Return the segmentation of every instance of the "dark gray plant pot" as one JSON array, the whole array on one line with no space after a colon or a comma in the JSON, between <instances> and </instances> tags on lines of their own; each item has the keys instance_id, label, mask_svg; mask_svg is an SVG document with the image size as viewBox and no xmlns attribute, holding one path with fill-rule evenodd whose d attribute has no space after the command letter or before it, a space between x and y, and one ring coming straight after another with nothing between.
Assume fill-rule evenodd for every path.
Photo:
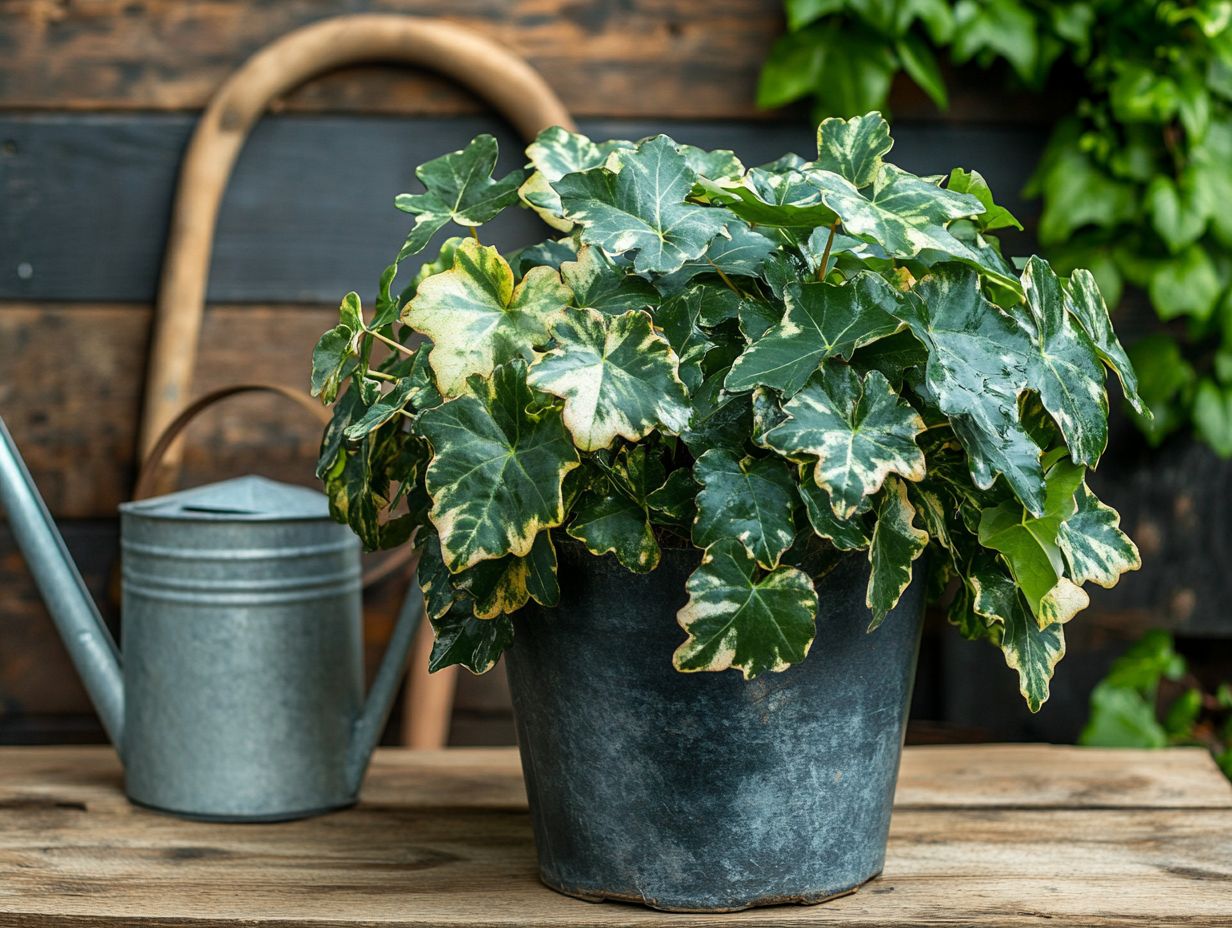
<instances>
[{"instance_id":1,"label":"dark gray plant pot","mask_svg":"<svg viewBox=\"0 0 1232 928\"><path fill-rule=\"evenodd\" d=\"M817 638L806 661L787 671L745 682L737 672L680 674L671 666L671 653L683 638L674 616L686 600L684 582L698 560L695 551L666 551L660 568L649 575L631 575L609 558L592 558L576 545L561 544L559 553L562 596L559 609L528 609L520 615L507 665L542 879L552 889L587 900L626 900L669 911L726 911L777 903L816 903L851 892L882 870L922 620L924 592L921 566L899 605L872 635L864 599L869 567L861 556L847 557L817 583L820 602Z\"/></svg>"}]
</instances>

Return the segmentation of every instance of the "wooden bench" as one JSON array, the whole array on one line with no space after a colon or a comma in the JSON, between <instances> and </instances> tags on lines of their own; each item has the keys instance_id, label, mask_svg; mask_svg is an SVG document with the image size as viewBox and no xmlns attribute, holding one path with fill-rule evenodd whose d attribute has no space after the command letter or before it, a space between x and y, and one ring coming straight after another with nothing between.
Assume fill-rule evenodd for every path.
<instances>
[{"instance_id":1,"label":"wooden bench","mask_svg":"<svg viewBox=\"0 0 1232 928\"><path fill-rule=\"evenodd\" d=\"M911 925L1232 926L1232 789L1202 749L1148 751L1006 746L908 748L904 758L885 874L851 896L816 907L781 907L717 916L666 915L619 903L589 904L558 895L537 883L533 843L516 752L506 748L423 752L389 749L377 753L360 804L354 809L296 823L240 826L188 822L133 807L121 795L121 769L111 752L97 748L9 748L0 750L0 926L373 926L716 926L832 924L886 928Z\"/></svg>"}]
</instances>

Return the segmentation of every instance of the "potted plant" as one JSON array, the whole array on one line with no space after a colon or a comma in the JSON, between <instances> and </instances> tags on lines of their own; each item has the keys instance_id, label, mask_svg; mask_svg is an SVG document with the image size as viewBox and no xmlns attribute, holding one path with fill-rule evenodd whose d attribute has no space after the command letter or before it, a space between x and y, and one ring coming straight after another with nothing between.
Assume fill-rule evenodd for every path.
<instances>
[{"instance_id":1,"label":"potted plant","mask_svg":"<svg viewBox=\"0 0 1232 928\"><path fill-rule=\"evenodd\" d=\"M483 673L505 652L544 882L578 897L626 899L672 910L727 910L774 902L814 902L849 892L881 871L926 591L944 600L961 634L998 645L1035 709L1064 650L1063 625L1088 603L1084 583L1110 584L1139 561L1133 544L1083 481L1107 443L1106 364L1136 400L1136 381L1089 272L1061 279L1038 257L1017 270L1001 256L993 232L1014 222L974 171L921 179L884 160L892 145L885 120L877 113L821 123L814 160L791 155L748 171L730 151L706 152L665 138L597 143L556 127L528 146L529 169L495 180L496 141L486 136L417 170L425 191L396 199L416 222L366 315L352 292L313 353L313 391L334 408L319 464L335 512L372 548L413 543L436 641L431 667L459 664ZM503 257L476 230L520 200L559 232L557 238ZM467 228L399 290L397 268L450 222Z\"/></svg>"}]
</instances>

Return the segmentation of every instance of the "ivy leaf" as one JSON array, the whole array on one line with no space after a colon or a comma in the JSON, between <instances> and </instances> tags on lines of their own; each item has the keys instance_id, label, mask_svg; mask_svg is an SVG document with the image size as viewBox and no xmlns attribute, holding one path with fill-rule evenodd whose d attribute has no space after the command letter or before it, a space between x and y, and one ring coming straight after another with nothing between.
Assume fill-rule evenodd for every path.
<instances>
[{"instance_id":1,"label":"ivy leaf","mask_svg":"<svg viewBox=\"0 0 1232 928\"><path fill-rule=\"evenodd\" d=\"M564 218L559 195L552 185L567 174L589 170L608 164L615 152L635 148L632 142L620 140L595 143L585 136L557 126L544 129L527 148L526 152L534 171L518 191L523 200L549 225L561 231L569 231L573 224Z\"/></svg>"},{"instance_id":2,"label":"ivy leaf","mask_svg":"<svg viewBox=\"0 0 1232 928\"><path fill-rule=\"evenodd\" d=\"M513 625L508 616L502 615L494 619L486 620L476 618L471 609L469 601L464 599L453 604L445 614L429 619L436 634L429 662L429 672L435 672L449 666L462 665L474 674L483 674L492 668L513 639Z\"/></svg>"},{"instance_id":3,"label":"ivy leaf","mask_svg":"<svg viewBox=\"0 0 1232 928\"><path fill-rule=\"evenodd\" d=\"M446 614L462 595L454 588L453 577L445 566L441 553L439 539L434 531L429 527L425 534L426 540L421 546L417 569L417 578L425 604L425 614L431 619L438 618Z\"/></svg>"},{"instance_id":4,"label":"ivy leaf","mask_svg":"<svg viewBox=\"0 0 1232 928\"><path fill-rule=\"evenodd\" d=\"M1075 463L1091 466L1096 465L1107 443L1108 398L1104 388L1104 372L1090 339L1067 311L1060 281L1046 262L1034 255L1027 263L1022 279L1027 305L1035 325L1030 386L1036 392L1058 426Z\"/></svg>"},{"instance_id":5,"label":"ivy leaf","mask_svg":"<svg viewBox=\"0 0 1232 928\"><path fill-rule=\"evenodd\" d=\"M924 552L929 540L928 533L915 527L914 522L915 510L908 497L906 484L897 478L889 477L875 504L876 519L868 554L871 570L865 601L873 616L868 631L876 629L898 602L912 580L912 563Z\"/></svg>"},{"instance_id":6,"label":"ivy leaf","mask_svg":"<svg viewBox=\"0 0 1232 928\"><path fill-rule=\"evenodd\" d=\"M901 313L915 338L929 351L923 382L942 413L950 418L955 431L967 451L973 482L981 489L989 489L1000 472L1019 499L1035 514L1042 514L1044 486L1039 450L1022 426L1017 398L1031 383L1026 359L1034 349L1022 328L981 296L975 272L953 266L938 267L909 292Z\"/></svg>"},{"instance_id":7,"label":"ivy leaf","mask_svg":"<svg viewBox=\"0 0 1232 928\"><path fill-rule=\"evenodd\" d=\"M572 295L554 270L542 267L532 268L515 287L512 270L496 249L468 240L457 248L452 269L424 280L404 314L405 323L430 337L435 345L429 359L441 392L449 396L459 396L470 374L489 375L497 365L515 358L531 359L533 346L547 343L552 322L563 315Z\"/></svg>"},{"instance_id":8,"label":"ivy leaf","mask_svg":"<svg viewBox=\"0 0 1232 928\"><path fill-rule=\"evenodd\" d=\"M613 492L606 495L590 492L582 496L577 505L575 515L567 530L570 536L582 542L590 553L597 556L613 553L622 566L631 571L641 573L655 569L659 565L660 551L646 509L624 495Z\"/></svg>"},{"instance_id":9,"label":"ivy leaf","mask_svg":"<svg viewBox=\"0 0 1232 928\"><path fill-rule=\"evenodd\" d=\"M647 495L646 501L652 515L652 520L664 524L679 526L689 525L696 516L696 508L695 499L698 487L690 471L685 469L679 469L668 474L663 485L657 488Z\"/></svg>"},{"instance_id":10,"label":"ivy leaf","mask_svg":"<svg viewBox=\"0 0 1232 928\"><path fill-rule=\"evenodd\" d=\"M977 216L984 212L984 206L976 197L947 190L887 163L880 166L869 197L865 196L850 182L834 173L818 171L811 174L822 187L822 200L841 218L846 233L877 243L892 257L913 258L925 250L935 250L957 256L968 256L967 248L946 229L944 224L955 219Z\"/></svg>"},{"instance_id":11,"label":"ivy leaf","mask_svg":"<svg viewBox=\"0 0 1232 928\"><path fill-rule=\"evenodd\" d=\"M759 385L772 387L789 396L800 390L825 359L838 356L849 360L856 349L897 331L903 323L893 315L898 306L898 295L884 279L873 273L860 273L850 282L840 287L829 283L813 282L790 286L785 291L785 313L778 323L767 330L737 359L725 381L725 388L730 391L747 390Z\"/></svg>"},{"instance_id":12,"label":"ivy leaf","mask_svg":"<svg viewBox=\"0 0 1232 928\"><path fill-rule=\"evenodd\" d=\"M858 514L848 519L840 519L834 512L829 494L808 477L802 477L797 488L804 505L806 516L816 535L830 541L837 549L846 551L867 549L871 540L865 524Z\"/></svg>"},{"instance_id":13,"label":"ivy leaf","mask_svg":"<svg viewBox=\"0 0 1232 928\"><path fill-rule=\"evenodd\" d=\"M676 620L689 637L676 651L672 659L676 669L686 672L739 669L747 680L766 672L778 672L804 659L814 639L817 595L807 575L794 567L780 567L758 578L758 565L739 542L726 538L707 548L701 564L686 583L689 601L679 612Z\"/></svg>"},{"instance_id":14,"label":"ivy leaf","mask_svg":"<svg viewBox=\"0 0 1232 928\"><path fill-rule=\"evenodd\" d=\"M671 273L704 253L711 240L722 231L730 217L724 210L685 203L697 176L669 138L661 135L640 143L635 152L622 154L619 174L601 167L563 177L552 185L560 196L565 216L581 227L581 241L601 247L608 256L616 256L635 251L634 268L639 273Z\"/></svg>"},{"instance_id":15,"label":"ivy leaf","mask_svg":"<svg viewBox=\"0 0 1232 928\"><path fill-rule=\"evenodd\" d=\"M678 376L690 393L696 393L704 378L703 359L716 345L701 328L701 317L707 303L714 291L706 285L694 285L662 302L655 311L655 322L660 326L672 349L678 357Z\"/></svg>"},{"instance_id":16,"label":"ivy leaf","mask_svg":"<svg viewBox=\"0 0 1232 928\"><path fill-rule=\"evenodd\" d=\"M740 221L732 220L727 223L725 231L714 238L700 258L687 262L676 272L658 278L657 284L665 294L674 294L700 274L721 272L726 275L738 277L756 277L760 274L765 261L778 247L776 242Z\"/></svg>"},{"instance_id":17,"label":"ivy leaf","mask_svg":"<svg viewBox=\"0 0 1232 928\"><path fill-rule=\"evenodd\" d=\"M486 559L529 554L537 534L543 529L560 525L566 517L561 485L566 474L580 463L558 411L550 406L533 414L527 411L536 396L526 383L526 365L520 360L498 367L487 380L477 376L468 380L469 393L419 414L418 429L432 445L433 455L426 472L426 488L434 503L430 515L439 535L443 559L450 570L455 573Z\"/></svg>"},{"instance_id":18,"label":"ivy leaf","mask_svg":"<svg viewBox=\"0 0 1232 928\"><path fill-rule=\"evenodd\" d=\"M686 393L677 373L678 359L665 338L654 330L650 315L642 311L630 311L614 318L590 309L569 311L554 327L556 346L531 365L528 379L533 386L564 399L564 421L578 447L587 452L609 447L618 436L636 442L658 427L677 434L688 425L690 414Z\"/></svg>"},{"instance_id":19,"label":"ivy leaf","mask_svg":"<svg viewBox=\"0 0 1232 928\"><path fill-rule=\"evenodd\" d=\"M326 404L333 403L337 397L349 365L355 360L352 348L354 332L348 327L341 324L326 331L317 342L312 354L311 387L311 395L319 397Z\"/></svg>"},{"instance_id":20,"label":"ivy leaf","mask_svg":"<svg viewBox=\"0 0 1232 928\"><path fill-rule=\"evenodd\" d=\"M1078 321L1093 343L1095 350L1102 361L1118 375L1125 398L1139 415L1150 417L1151 412L1139 395L1137 374L1113 330L1108 310L1093 274L1085 269L1077 269L1072 274L1065 288L1066 308Z\"/></svg>"},{"instance_id":21,"label":"ivy leaf","mask_svg":"<svg viewBox=\"0 0 1232 928\"><path fill-rule=\"evenodd\" d=\"M882 159L893 147L888 124L880 113L873 112L851 119L829 118L822 121L817 130L818 167L841 176L859 189L874 183L882 164Z\"/></svg>"},{"instance_id":22,"label":"ivy leaf","mask_svg":"<svg viewBox=\"0 0 1232 928\"><path fill-rule=\"evenodd\" d=\"M795 495L791 478L784 464L776 459L739 458L725 449L712 449L701 455L694 465L694 479L703 486L696 499L698 513L692 529L693 542L699 547L706 548L724 539L737 539L762 568L776 568L782 555L791 545L795 537L793 514Z\"/></svg>"},{"instance_id":23,"label":"ivy leaf","mask_svg":"<svg viewBox=\"0 0 1232 928\"><path fill-rule=\"evenodd\" d=\"M647 281L615 266L600 249L584 245L577 253L576 260L563 262L559 268L565 285L573 292L573 306L579 309L591 309L610 315L617 315L630 310L642 309L657 304L660 298L657 290Z\"/></svg>"},{"instance_id":24,"label":"ivy leaf","mask_svg":"<svg viewBox=\"0 0 1232 928\"><path fill-rule=\"evenodd\" d=\"M417 387L415 380L408 376L397 381L391 391L385 394L369 407L363 416L345 430L346 438L353 441L360 439L379 428L397 416L408 404Z\"/></svg>"},{"instance_id":25,"label":"ivy leaf","mask_svg":"<svg viewBox=\"0 0 1232 928\"><path fill-rule=\"evenodd\" d=\"M529 554L523 558L514 555L482 561L454 576L454 586L471 597L475 618L487 620L519 610L532 598L541 605L551 607L559 603L559 586L557 580L557 559L549 529L537 534Z\"/></svg>"},{"instance_id":26,"label":"ivy leaf","mask_svg":"<svg viewBox=\"0 0 1232 928\"><path fill-rule=\"evenodd\" d=\"M1065 575L1065 566L1058 539L1061 524L1076 513L1075 495L1082 483L1086 469L1063 459L1050 469L1047 476L1047 492L1043 514L1036 518L1012 501L985 510L981 515L978 534L980 544L1001 554L1041 628L1054 623L1064 623L1088 605L1089 599L1086 593Z\"/></svg>"},{"instance_id":27,"label":"ivy leaf","mask_svg":"<svg viewBox=\"0 0 1232 928\"><path fill-rule=\"evenodd\" d=\"M724 185L702 182L701 186L712 204L722 205L748 223L761 226L808 230L831 225L837 218L835 211L823 201L821 187L813 177L808 175L797 166L781 168L757 167L750 169L740 185Z\"/></svg>"},{"instance_id":28,"label":"ivy leaf","mask_svg":"<svg viewBox=\"0 0 1232 928\"><path fill-rule=\"evenodd\" d=\"M491 175L498 158L498 146L494 136L483 134L474 139L465 149L448 154L428 162L416 169L416 175L427 191L420 194L400 194L395 200L396 208L416 216L415 224L398 255L397 262L422 251L436 232L451 220L461 226L476 227L492 219L517 199L517 189L527 175L522 171L515 171L500 180L493 180Z\"/></svg>"},{"instance_id":29,"label":"ivy leaf","mask_svg":"<svg viewBox=\"0 0 1232 928\"><path fill-rule=\"evenodd\" d=\"M1122 573L1139 569L1142 563L1136 544L1119 528L1120 516L1115 510L1101 502L1083 482L1076 493L1076 511L1061 524L1057 537L1057 543L1064 556L1070 577L1080 585L1089 581L1106 588L1114 587Z\"/></svg>"},{"instance_id":30,"label":"ivy leaf","mask_svg":"<svg viewBox=\"0 0 1232 928\"><path fill-rule=\"evenodd\" d=\"M925 429L921 417L895 393L884 376L873 370L862 379L847 365L827 365L783 408L787 420L768 431L762 442L792 460L816 460L813 476L816 484L828 492L834 514L840 519L850 519L860 507L864 498L878 491L888 476L896 473L910 480L924 479L926 458L914 440Z\"/></svg>"},{"instance_id":31,"label":"ivy leaf","mask_svg":"<svg viewBox=\"0 0 1232 928\"><path fill-rule=\"evenodd\" d=\"M1042 628L1034 621L1013 581L990 560L974 561L969 569L968 579L973 591L975 612L991 620L989 630L995 643L1001 648L1007 665L1018 672L1020 691L1032 712L1038 712L1049 696L1049 684L1056 665L1065 654L1065 643L1062 623L1055 623Z\"/></svg>"},{"instance_id":32,"label":"ivy leaf","mask_svg":"<svg viewBox=\"0 0 1232 928\"><path fill-rule=\"evenodd\" d=\"M1023 227L1019 220L1008 210L996 204L989 186L981 174L976 171L968 171L961 168L954 168L948 178L945 189L958 193L974 196L984 207L984 211L975 218L982 231L992 231L1003 228L1013 228L1021 231Z\"/></svg>"},{"instance_id":33,"label":"ivy leaf","mask_svg":"<svg viewBox=\"0 0 1232 928\"><path fill-rule=\"evenodd\" d=\"M720 370L708 376L692 393L693 416L688 429L681 436L695 458L712 448L723 448L738 454L742 453L752 429L752 411L751 398L748 393L728 393L723 388L723 381L726 371Z\"/></svg>"}]
</instances>

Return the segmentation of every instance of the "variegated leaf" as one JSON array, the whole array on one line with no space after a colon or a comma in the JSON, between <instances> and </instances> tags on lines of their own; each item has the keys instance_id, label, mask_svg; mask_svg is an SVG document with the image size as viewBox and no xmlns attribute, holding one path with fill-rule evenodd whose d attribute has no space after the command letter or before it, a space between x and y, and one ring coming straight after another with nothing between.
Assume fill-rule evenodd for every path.
<instances>
[{"instance_id":1,"label":"variegated leaf","mask_svg":"<svg viewBox=\"0 0 1232 928\"><path fill-rule=\"evenodd\" d=\"M759 577L758 565L741 544L727 538L708 548L701 563L687 581L688 602L679 612L676 620L689 637L676 651L672 660L677 669L686 672L737 669L749 680L763 673L781 671L805 658L814 639L817 596L809 577L797 568L780 567Z\"/></svg>"},{"instance_id":2,"label":"variegated leaf","mask_svg":"<svg viewBox=\"0 0 1232 928\"><path fill-rule=\"evenodd\" d=\"M469 240L457 247L452 268L425 280L403 314L405 323L430 337L435 344L429 360L441 392L448 396L460 395L470 374L489 375L497 365L515 358L531 359L534 347L547 343L551 324L563 315L572 295L555 270L540 267L531 269L515 287L512 269L496 250Z\"/></svg>"},{"instance_id":3,"label":"variegated leaf","mask_svg":"<svg viewBox=\"0 0 1232 928\"><path fill-rule=\"evenodd\" d=\"M1026 302L1034 323L1033 343L1036 350L1031 356L1031 389L1035 390L1059 429L1075 463L1090 466L1096 465L1107 443L1109 403L1104 384L1104 372L1090 338L1065 309L1065 299L1060 280L1046 262L1034 255L1028 262L1022 276Z\"/></svg>"},{"instance_id":4,"label":"variegated leaf","mask_svg":"<svg viewBox=\"0 0 1232 928\"><path fill-rule=\"evenodd\" d=\"M660 549L650 522L647 509L626 496L609 488L607 493L588 492L579 499L575 509L575 515L567 530L570 536L582 542L590 553L599 556L612 553L625 568L634 572L646 572L657 568L660 558Z\"/></svg>"},{"instance_id":5,"label":"variegated leaf","mask_svg":"<svg viewBox=\"0 0 1232 928\"><path fill-rule=\"evenodd\" d=\"M865 601L873 616L868 630L877 628L897 603L912 580L912 564L922 554L928 543L929 534L914 525L915 509L908 498L906 483L894 477L889 477L874 506L876 519L868 554L871 570Z\"/></svg>"},{"instance_id":6,"label":"variegated leaf","mask_svg":"<svg viewBox=\"0 0 1232 928\"><path fill-rule=\"evenodd\" d=\"M897 310L898 298L893 288L879 275L862 273L844 285L816 282L789 286L785 292L786 311L779 322L772 326L746 349L736 361L726 379L725 388L731 391L747 390L759 385L775 388L790 396L801 389L825 359L838 356L848 360L855 350L897 331L903 323L892 314Z\"/></svg>"},{"instance_id":7,"label":"variegated leaf","mask_svg":"<svg viewBox=\"0 0 1232 928\"><path fill-rule=\"evenodd\" d=\"M611 257L634 252L634 269L639 273L671 273L704 253L713 237L721 233L730 217L724 210L685 203L697 176L667 136L657 136L640 143L635 152L621 153L619 174L602 167L567 175L552 185L560 198L566 218L580 225L582 242L599 246Z\"/></svg>"},{"instance_id":8,"label":"variegated leaf","mask_svg":"<svg viewBox=\"0 0 1232 928\"><path fill-rule=\"evenodd\" d=\"M1138 414L1149 417L1151 413L1139 396L1137 376L1129 359L1112 328L1108 310L1093 274L1085 269L1077 269L1072 274L1065 288L1067 311L1076 318L1092 341L1099 356L1118 376L1126 399Z\"/></svg>"},{"instance_id":9,"label":"variegated leaf","mask_svg":"<svg viewBox=\"0 0 1232 928\"><path fill-rule=\"evenodd\" d=\"M975 272L949 265L937 268L909 292L901 312L913 335L929 352L922 385L940 410L948 417L968 453L972 481L981 489L989 489L1000 472L1019 499L1035 514L1042 514L1044 486L1039 450L1024 429L1019 412L1018 396L1030 386L1028 358L1033 350L1025 330L982 297Z\"/></svg>"},{"instance_id":10,"label":"variegated leaf","mask_svg":"<svg viewBox=\"0 0 1232 928\"><path fill-rule=\"evenodd\" d=\"M973 562L968 572L968 580L973 592L973 610L991 621L988 628L995 643L1001 648L1007 665L1018 673L1020 691L1032 712L1037 712L1049 697L1049 685L1056 665L1065 655L1064 625L1056 622L1042 629L1033 619L1013 581L987 559L983 562Z\"/></svg>"},{"instance_id":11,"label":"variegated leaf","mask_svg":"<svg viewBox=\"0 0 1232 928\"><path fill-rule=\"evenodd\" d=\"M573 306L580 309L593 309L609 315L617 315L630 310L646 308L659 303L659 294L649 282L618 267L597 248L592 246L583 246L578 252L575 260L563 262L560 267L562 279L573 293Z\"/></svg>"},{"instance_id":12,"label":"variegated leaf","mask_svg":"<svg viewBox=\"0 0 1232 928\"><path fill-rule=\"evenodd\" d=\"M1142 563L1136 545L1120 528L1120 515L1100 501L1084 483L1079 486L1076 496L1076 511L1061 524L1056 540L1068 567L1068 574L1076 584L1093 582L1107 589L1115 586L1121 574L1139 569Z\"/></svg>"},{"instance_id":13,"label":"variegated leaf","mask_svg":"<svg viewBox=\"0 0 1232 928\"><path fill-rule=\"evenodd\" d=\"M635 442L659 427L676 434L687 426L690 415L685 388L678 375L678 360L667 339L654 331L650 315L636 310L611 318L591 309L570 311L553 328L556 346L533 363L528 374L531 385L564 399L564 421L579 448L588 452L609 447L619 436Z\"/></svg>"},{"instance_id":14,"label":"variegated leaf","mask_svg":"<svg viewBox=\"0 0 1232 928\"><path fill-rule=\"evenodd\" d=\"M840 218L846 233L877 244L893 257L912 258L927 250L943 251L947 254L967 256L968 249L948 231L945 224L956 219L976 216L984 211L984 207L975 197L947 190L889 164L882 164L877 170L870 194L865 196L847 179L828 171L816 171L808 174L821 188L821 198Z\"/></svg>"},{"instance_id":15,"label":"variegated leaf","mask_svg":"<svg viewBox=\"0 0 1232 928\"><path fill-rule=\"evenodd\" d=\"M452 665L460 665L476 674L483 674L492 668L513 639L513 625L508 616L502 615L490 620L479 619L473 614L470 601L465 598L454 603L445 614L429 619L436 634L429 662L429 672L435 672Z\"/></svg>"},{"instance_id":16,"label":"variegated leaf","mask_svg":"<svg viewBox=\"0 0 1232 928\"><path fill-rule=\"evenodd\" d=\"M769 569L777 566L782 555L791 545L795 536L793 514L795 495L791 478L784 463L775 459L740 458L724 449L712 449L701 455L694 465L694 477L703 487L697 497L698 514L692 529L693 542L703 549L724 539L734 539L740 542L763 568Z\"/></svg>"},{"instance_id":17,"label":"variegated leaf","mask_svg":"<svg viewBox=\"0 0 1232 928\"><path fill-rule=\"evenodd\" d=\"M857 513L847 519L841 519L834 513L828 492L817 486L811 475L803 475L797 488L804 505L806 516L816 535L829 541L838 549L846 551L863 550L869 546L871 539L861 514Z\"/></svg>"},{"instance_id":18,"label":"variegated leaf","mask_svg":"<svg viewBox=\"0 0 1232 928\"><path fill-rule=\"evenodd\" d=\"M397 262L424 249L435 233L451 220L459 225L475 227L487 222L517 200L517 190L526 175L521 171L515 171L498 181L492 179L499 148L493 135L484 134L475 138L465 149L448 154L428 162L416 169L416 175L427 190L419 194L400 194L395 200L396 208L416 215L416 221L398 256Z\"/></svg>"},{"instance_id":19,"label":"variegated leaf","mask_svg":"<svg viewBox=\"0 0 1232 928\"><path fill-rule=\"evenodd\" d=\"M472 599L475 618L488 620L520 610L532 598L541 605L553 608L559 601L559 587L556 576L557 558L549 530L544 530L537 535L529 554L523 558L514 555L482 561L454 576L453 585Z\"/></svg>"},{"instance_id":20,"label":"variegated leaf","mask_svg":"<svg viewBox=\"0 0 1232 928\"><path fill-rule=\"evenodd\" d=\"M655 310L654 321L661 329L678 358L678 372L680 379L690 393L696 392L704 379L703 360L716 345L701 328L703 311L713 291L705 284L696 284L662 302Z\"/></svg>"},{"instance_id":21,"label":"variegated leaf","mask_svg":"<svg viewBox=\"0 0 1232 928\"><path fill-rule=\"evenodd\" d=\"M889 152L893 145L888 124L880 113L872 112L852 119L829 118L822 121L817 129L818 166L841 176L859 189L874 183L881 167L883 156Z\"/></svg>"},{"instance_id":22,"label":"variegated leaf","mask_svg":"<svg viewBox=\"0 0 1232 928\"><path fill-rule=\"evenodd\" d=\"M432 445L433 455L426 472L426 488L433 501L430 515L439 535L443 559L450 570L456 573L486 559L528 555L540 530L562 524L565 517L562 490L563 477L580 462L557 409L548 406L530 415L528 408L536 398L526 382L525 363L516 361L498 367L487 380L473 376L468 383L469 393L420 414L417 427Z\"/></svg>"},{"instance_id":23,"label":"variegated leaf","mask_svg":"<svg viewBox=\"0 0 1232 928\"><path fill-rule=\"evenodd\" d=\"M595 143L585 136L554 125L542 131L525 150L533 171L517 193L548 224L554 228L566 232L572 228L572 223L564 218L559 196L551 185L567 174L584 171L607 164L616 151L634 148L633 143L619 140Z\"/></svg>"},{"instance_id":24,"label":"variegated leaf","mask_svg":"<svg viewBox=\"0 0 1232 928\"><path fill-rule=\"evenodd\" d=\"M837 218L836 212L822 200L822 187L814 177L795 167L765 167L751 168L739 185L702 182L701 186L711 203L721 205L750 224L758 226L808 230L831 225Z\"/></svg>"},{"instance_id":25,"label":"variegated leaf","mask_svg":"<svg viewBox=\"0 0 1232 928\"><path fill-rule=\"evenodd\" d=\"M1054 464L1048 471L1045 503L1042 515L1035 517L1016 502L1007 502L983 511L979 525L979 540L982 545L1000 553L1041 628L1054 623L1064 623L1088 605L1089 599L1086 593L1065 574L1065 566L1058 540L1061 525L1076 512L1075 494L1082 485L1085 469L1065 459Z\"/></svg>"},{"instance_id":26,"label":"variegated leaf","mask_svg":"<svg viewBox=\"0 0 1232 928\"><path fill-rule=\"evenodd\" d=\"M778 247L776 242L738 220L732 220L726 225L725 230L711 241L705 253L698 259L686 262L677 272L657 278L656 284L664 294L674 294L684 287L695 277L701 274L721 272L730 277L755 277L759 275L766 259Z\"/></svg>"},{"instance_id":27,"label":"variegated leaf","mask_svg":"<svg viewBox=\"0 0 1232 928\"><path fill-rule=\"evenodd\" d=\"M921 480L925 473L925 457L914 439L924 430L924 423L914 409L897 395L883 375L873 370L862 379L847 365L828 364L805 387L782 408L788 418L765 434L762 442L792 460L816 460L813 475L816 484L829 493L834 514L841 519L849 519L861 505L863 499L878 491L889 474L898 474L910 480Z\"/></svg>"}]
</instances>

